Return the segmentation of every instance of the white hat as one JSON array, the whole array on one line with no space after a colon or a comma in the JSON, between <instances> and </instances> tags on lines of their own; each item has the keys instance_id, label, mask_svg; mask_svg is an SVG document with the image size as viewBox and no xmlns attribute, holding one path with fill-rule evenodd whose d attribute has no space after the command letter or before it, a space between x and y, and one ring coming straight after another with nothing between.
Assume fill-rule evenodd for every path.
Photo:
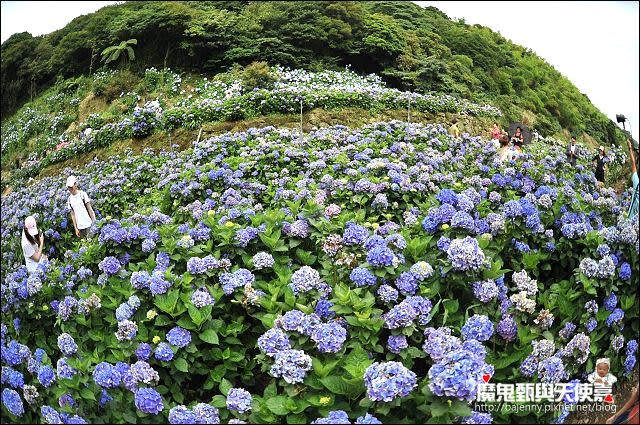
<instances>
[{"instance_id":1,"label":"white hat","mask_svg":"<svg viewBox=\"0 0 640 425\"><path fill-rule=\"evenodd\" d=\"M596 361L596 367L599 364L603 363L610 367L610 362L609 358L601 358Z\"/></svg>"},{"instance_id":2,"label":"white hat","mask_svg":"<svg viewBox=\"0 0 640 425\"><path fill-rule=\"evenodd\" d=\"M72 175L67 178L66 185L68 187L73 187L77 182L77 178L74 176Z\"/></svg>"},{"instance_id":3,"label":"white hat","mask_svg":"<svg viewBox=\"0 0 640 425\"><path fill-rule=\"evenodd\" d=\"M30 235L34 236L38 234L38 231L35 218L32 216L28 216L25 220L25 227Z\"/></svg>"},{"instance_id":4,"label":"white hat","mask_svg":"<svg viewBox=\"0 0 640 425\"><path fill-rule=\"evenodd\" d=\"M600 150L604 151L605 149L605 147L601 145L600 148Z\"/></svg>"}]
</instances>

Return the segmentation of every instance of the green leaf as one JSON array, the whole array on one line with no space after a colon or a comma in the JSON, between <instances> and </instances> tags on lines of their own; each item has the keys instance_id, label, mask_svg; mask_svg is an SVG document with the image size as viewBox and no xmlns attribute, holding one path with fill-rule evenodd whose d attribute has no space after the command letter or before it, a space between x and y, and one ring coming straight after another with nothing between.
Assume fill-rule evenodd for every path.
<instances>
[{"instance_id":1,"label":"green leaf","mask_svg":"<svg viewBox=\"0 0 640 425\"><path fill-rule=\"evenodd\" d=\"M214 407L219 408L225 408L226 406L226 397L221 395L217 395L215 396L214 396L211 403Z\"/></svg>"},{"instance_id":2,"label":"green leaf","mask_svg":"<svg viewBox=\"0 0 640 425\"><path fill-rule=\"evenodd\" d=\"M187 361L183 358L178 358L174 363L175 366L177 370L187 373L188 371L188 365Z\"/></svg>"},{"instance_id":3,"label":"green leaf","mask_svg":"<svg viewBox=\"0 0 640 425\"><path fill-rule=\"evenodd\" d=\"M199 338L204 341L210 344L217 345L219 342L218 336L214 329L208 329L199 334Z\"/></svg>"},{"instance_id":4,"label":"green leaf","mask_svg":"<svg viewBox=\"0 0 640 425\"><path fill-rule=\"evenodd\" d=\"M432 416L435 417L443 416L444 414L448 412L449 408L448 403L445 403L438 400L434 400L430 405L431 411Z\"/></svg>"},{"instance_id":5,"label":"green leaf","mask_svg":"<svg viewBox=\"0 0 640 425\"><path fill-rule=\"evenodd\" d=\"M220 383L219 386L220 391L223 395L227 396L230 389L233 388L233 384L226 379L223 378Z\"/></svg>"},{"instance_id":6,"label":"green leaf","mask_svg":"<svg viewBox=\"0 0 640 425\"><path fill-rule=\"evenodd\" d=\"M83 388L80 393L81 393L82 398L86 400L91 400L95 401L96 399L94 394L91 390L87 388Z\"/></svg>"},{"instance_id":7,"label":"green leaf","mask_svg":"<svg viewBox=\"0 0 640 425\"><path fill-rule=\"evenodd\" d=\"M289 398L285 396L277 396L267 399L266 404L267 408L273 413L281 416L290 413L285 404Z\"/></svg>"}]
</instances>

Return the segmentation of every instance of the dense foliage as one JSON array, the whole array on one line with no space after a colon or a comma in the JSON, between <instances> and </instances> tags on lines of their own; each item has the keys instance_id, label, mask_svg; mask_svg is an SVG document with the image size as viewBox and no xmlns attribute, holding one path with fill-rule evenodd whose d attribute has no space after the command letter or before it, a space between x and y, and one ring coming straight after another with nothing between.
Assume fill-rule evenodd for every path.
<instances>
[{"instance_id":1,"label":"dense foliage","mask_svg":"<svg viewBox=\"0 0 640 425\"><path fill-rule=\"evenodd\" d=\"M78 17L64 28L44 36L33 37L28 33L15 34L2 44L1 84L3 117L11 114L27 100L34 98L60 76L66 78L96 72L102 50L133 38L138 41L131 69L141 72L151 66L215 74L237 64L246 65L254 61L266 61L270 64L315 70L337 69L351 63L355 72L380 74L391 86L404 90L423 92L435 91L464 97L475 102L495 104L510 121L527 120L543 134L553 134L565 129L578 134L585 132L600 142L619 142L623 136L614 123L603 115L573 84L530 50L514 44L487 28L452 21L435 8L422 8L410 2L210 2L132 2L106 7L95 13Z\"/></svg>"},{"instance_id":2,"label":"dense foliage","mask_svg":"<svg viewBox=\"0 0 640 425\"><path fill-rule=\"evenodd\" d=\"M76 242L69 228L65 174L16 189L2 201L2 414L11 422L118 423L226 423L235 417L253 423L348 423L411 423L488 420L468 407L486 373L495 382L565 382L592 373L595 357L611 357L611 372L623 380L637 359L638 221L626 219L629 191L620 196L608 188L598 188L584 158L575 169L567 164L562 146L549 139L526 147L524 155L507 164L497 161L495 147L477 136L451 137L442 126L384 122L356 129L339 126L321 128L302 138L294 131L268 127L209 138L180 153L127 155L74 170L93 202L99 218L88 241ZM45 232L50 261L28 277L18 243L23 219L33 213ZM549 412L494 416L498 422L549 422Z\"/></svg>"}]
</instances>

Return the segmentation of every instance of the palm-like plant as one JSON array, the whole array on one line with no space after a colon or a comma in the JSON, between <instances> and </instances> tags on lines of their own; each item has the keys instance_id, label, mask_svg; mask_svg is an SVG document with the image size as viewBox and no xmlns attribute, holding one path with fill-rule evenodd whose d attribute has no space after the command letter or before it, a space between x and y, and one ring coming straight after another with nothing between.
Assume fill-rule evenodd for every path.
<instances>
[{"instance_id":1,"label":"palm-like plant","mask_svg":"<svg viewBox=\"0 0 640 425\"><path fill-rule=\"evenodd\" d=\"M118 58L122 58L123 65L127 64L127 62L135 59L134 49L130 45L137 45L137 39L132 39L125 41L123 41L118 45L109 46L102 51L102 61L107 64L118 59Z\"/></svg>"}]
</instances>

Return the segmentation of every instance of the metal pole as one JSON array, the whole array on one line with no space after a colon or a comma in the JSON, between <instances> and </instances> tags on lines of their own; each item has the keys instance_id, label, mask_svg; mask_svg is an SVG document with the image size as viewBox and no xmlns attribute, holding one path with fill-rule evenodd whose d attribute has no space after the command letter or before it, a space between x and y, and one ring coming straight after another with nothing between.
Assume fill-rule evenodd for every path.
<instances>
[{"instance_id":1,"label":"metal pole","mask_svg":"<svg viewBox=\"0 0 640 425\"><path fill-rule=\"evenodd\" d=\"M302 142L303 132L303 119L302 115L303 111L303 105L302 98L300 98L300 139Z\"/></svg>"}]
</instances>

